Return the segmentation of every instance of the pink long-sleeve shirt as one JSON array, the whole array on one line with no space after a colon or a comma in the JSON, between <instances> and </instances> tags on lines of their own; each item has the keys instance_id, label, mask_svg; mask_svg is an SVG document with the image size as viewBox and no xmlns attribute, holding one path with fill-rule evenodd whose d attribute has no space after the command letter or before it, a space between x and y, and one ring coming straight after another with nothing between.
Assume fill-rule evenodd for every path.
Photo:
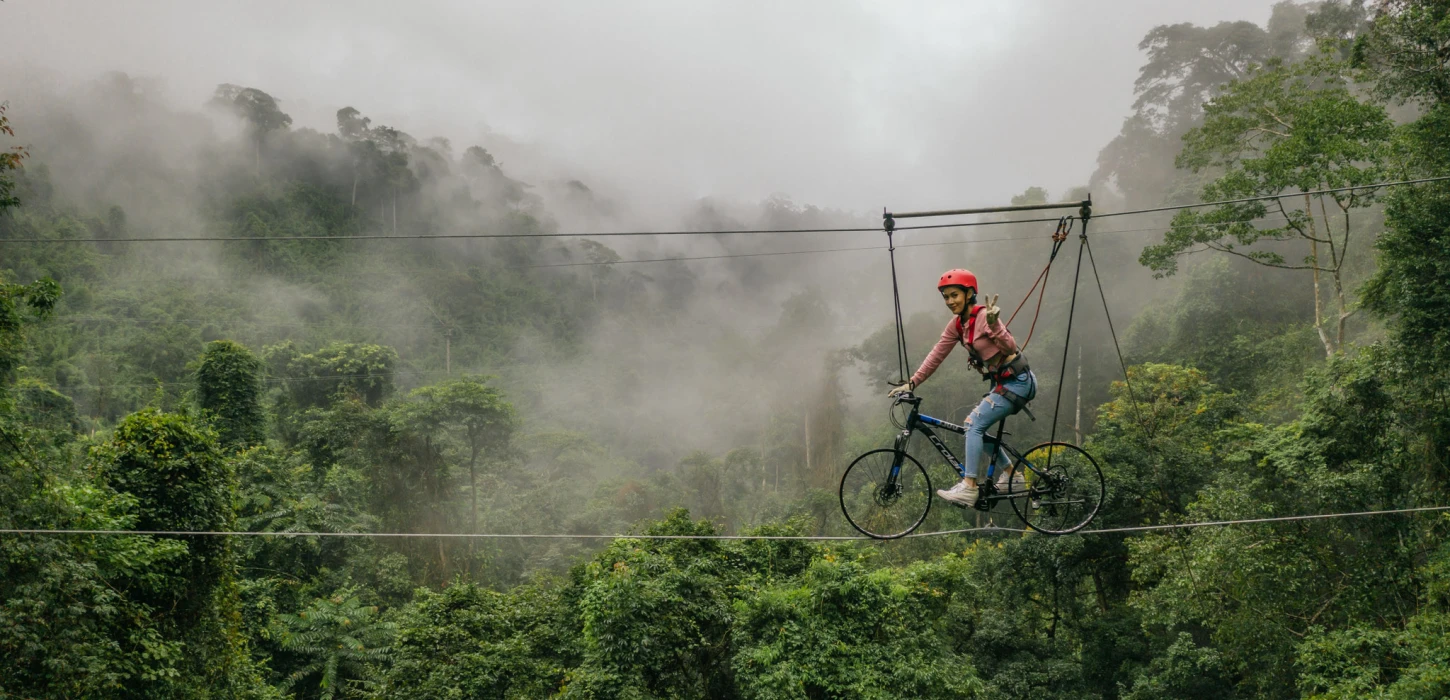
<instances>
[{"instance_id":1,"label":"pink long-sleeve shirt","mask_svg":"<svg viewBox=\"0 0 1450 700\"><path fill-rule=\"evenodd\" d=\"M1005 325L999 320L994 324L987 324L985 306L977 306L974 317L965 322L956 317L950 321L939 340L910 379L914 386L920 386L939 366L957 344L970 345L985 364L990 366L991 360L1001 353L1009 355L1018 351L1015 341Z\"/></svg>"}]
</instances>

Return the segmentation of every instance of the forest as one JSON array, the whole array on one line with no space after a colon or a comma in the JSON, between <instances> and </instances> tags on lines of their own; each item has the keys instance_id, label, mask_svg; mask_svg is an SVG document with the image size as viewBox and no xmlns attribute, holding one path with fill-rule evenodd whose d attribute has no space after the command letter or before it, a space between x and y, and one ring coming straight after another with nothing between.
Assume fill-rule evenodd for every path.
<instances>
[{"instance_id":1,"label":"forest","mask_svg":"<svg viewBox=\"0 0 1450 700\"><path fill-rule=\"evenodd\" d=\"M1108 497L1088 532L1055 537L1016 531L1013 516L934 506L922 532L1000 525L1003 529L881 542L859 539L841 514L836 482L855 455L892 444L885 381L898 373L885 242L876 215L812 206L778 195L757 203L704 198L649 213L600 182L523 180L487 146L413 135L340 104L332 132L299 127L267 86L221 84L203 105L171 106L146 78L113 72L78 86L7 80L0 116L0 698L784 698L1415 699L1450 698L1450 511L1374 513L1450 505L1450 181L1347 189L1450 175L1450 0L1278 2L1267 23L1165 24L1143 36L1135 103L1086 184L1063 193L1025 186L1013 205L1091 199L1100 213L1229 200L1233 203L1090 222L1104 292L1083 286L1067 338L1076 237L1054 264L1030 351L1042 384L1034 421L1009 419L1014 444L1061 438L1083 445L1104 468ZM982 227L899 234L902 283L920 286L951 266L976 269L1010 312L1047 261L1052 226L1020 216ZM954 356L920 392L926 411L959 422L987 388ZM928 284L907 297L905 336L915 364L947 318ZM1098 534L1099 529L1344 513L1370 515ZM862 232L768 236L715 231L863 228ZM648 539L655 535L756 535L783 539ZM696 232L680 236L569 236L578 232ZM934 450L923 440L909 451L926 465ZM1024 338L1030 304L1011 327Z\"/></svg>"}]
</instances>

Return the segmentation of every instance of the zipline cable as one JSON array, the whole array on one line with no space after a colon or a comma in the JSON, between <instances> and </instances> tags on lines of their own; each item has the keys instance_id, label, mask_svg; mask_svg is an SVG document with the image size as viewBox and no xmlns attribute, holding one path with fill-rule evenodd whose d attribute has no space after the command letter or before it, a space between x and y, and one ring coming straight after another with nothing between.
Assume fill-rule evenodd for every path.
<instances>
[{"instance_id":1,"label":"zipline cable","mask_svg":"<svg viewBox=\"0 0 1450 700\"><path fill-rule=\"evenodd\" d=\"M601 263L569 263L525 267L541 267L679 261L856 251L878 251L880 246L858 247L762 253L620 261ZM263 379L264 383L331 381L391 376L451 374L443 370L401 370L403 371L327 377L270 377ZM421 331L438 330L446 326L424 326L413 324L326 324L244 322L240 324L262 327L375 328L397 328ZM174 323L204 325L216 321L199 319L120 319L100 317L57 317L56 322L107 323L112 322L125 325ZM1062 221L1074 217L1062 217L1056 220L1060 226L1053 236L1054 246L1048 264L1037 279L1043 283L1032 326L1023 345L1023 350L1032 338L1046 291L1045 284L1050 267L1068 233L1062 231ZM1029 242L1038 240L1037 236L1015 236L996 238L909 244L893 244L894 248L934 247L975 243L1017 241ZM158 386L191 385L191 381L156 381L158 382L94 385L68 385L62 389L93 390L136 388L154 388ZM1096 232L1095 236L1163 230L1163 226ZM1008 326L1038 286L1035 282L1008 321ZM476 331L480 326L459 324L450 328ZM1261 217L1234 222L1220 222L1216 225L1257 221ZM898 351L904 346L904 335L898 332ZM909 357L903 362L899 357L899 372L909 363ZM898 308L898 330L902 327ZM894 300L899 304L899 295Z\"/></svg>"},{"instance_id":2,"label":"zipline cable","mask_svg":"<svg viewBox=\"0 0 1450 700\"><path fill-rule=\"evenodd\" d=\"M878 541L864 536L750 535L660 535L638 534L543 534L523 533L509 534L487 533L381 533L359 532L296 532L140 530L40 529L0 529L0 535L106 535L139 536L224 536L287 537L344 537L483 539L571 539L604 540L636 539L651 540L743 540L808 541ZM956 531L951 534L985 531L1001 531L1007 528L983 527ZM919 537L941 534L933 532L914 534Z\"/></svg>"},{"instance_id":3,"label":"zipline cable","mask_svg":"<svg viewBox=\"0 0 1450 700\"><path fill-rule=\"evenodd\" d=\"M729 535L564 534L430 533L310 532L212 531L152 530L52 529L2 528L0 535L56 535L169 536L335 537L433 538L524 539L578 539L709 540L844 541L879 542L883 541L862 536ZM1120 527L1077 531L1061 537L1113 534L1313 520L1450 511L1450 505L1239 519ZM975 533L1010 532L1025 533L1022 529L993 526L908 534L900 539Z\"/></svg>"},{"instance_id":4,"label":"zipline cable","mask_svg":"<svg viewBox=\"0 0 1450 700\"><path fill-rule=\"evenodd\" d=\"M743 229L700 231L671 230L663 231L556 232L491 234L487 233L377 235L371 234L335 236L318 235L296 236L216 236L212 237L192 236L138 237L106 238L0 238L0 244L11 243L131 243L154 242L276 242L301 241L400 240L497 239L628 237L644 237L711 236L735 234L806 234L829 233L871 233L880 229L868 227L844 227L840 228L775 229ZM903 226L897 230L920 230L988 226L1056 221L1051 218L1036 219L979 221L925 225Z\"/></svg>"},{"instance_id":5,"label":"zipline cable","mask_svg":"<svg viewBox=\"0 0 1450 700\"><path fill-rule=\"evenodd\" d=\"M1450 511L1450 506L1429 506L1421 507L1367 511L1287 516L1208 521L1108 528L1081 531L1076 534L1087 535L1115 534L1122 533L1188 529L1207 527L1297 521L1330 519L1352 517Z\"/></svg>"},{"instance_id":6,"label":"zipline cable","mask_svg":"<svg viewBox=\"0 0 1450 700\"><path fill-rule=\"evenodd\" d=\"M1260 196L1229 200L1221 200L1203 203L1167 206L1102 214L1096 216L1103 217L1123 216L1206 207L1297 197L1336 193L1348 191L1417 184L1450 180L1450 176L1438 176L1411 180L1384 182L1355 186L1350 186L1292 193Z\"/></svg>"},{"instance_id":7,"label":"zipline cable","mask_svg":"<svg viewBox=\"0 0 1450 700\"><path fill-rule=\"evenodd\" d=\"M167 237L81 238L0 238L0 245L11 243L88 243L243 241L270 242L315 240L320 241L370 240L565 238L653 236L707 236L737 234L870 233L878 229L867 227L841 227L837 228L772 229L737 229L706 231L635 231L508 234L432 234L270 237L260 236L206 237L173 236ZM1450 175L1409 180L1382 182L1363 185L1192 204L1178 205L1096 214L1100 217L1126 216L1267 200L1436 182L1450 180ZM897 231L1046 222L1053 222L1055 218L985 221L899 227Z\"/></svg>"}]
</instances>

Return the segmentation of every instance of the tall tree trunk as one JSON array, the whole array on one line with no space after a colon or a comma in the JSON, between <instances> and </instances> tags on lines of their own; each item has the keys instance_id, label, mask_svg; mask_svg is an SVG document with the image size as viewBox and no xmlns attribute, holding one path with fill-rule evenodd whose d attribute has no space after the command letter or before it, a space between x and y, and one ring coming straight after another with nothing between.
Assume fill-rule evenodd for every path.
<instances>
[{"instance_id":1,"label":"tall tree trunk","mask_svg":"<svg viewBox=\"0 0 1450 700\"><path fill-rule=\"evenodd\" d=\"M807 478L812 481L813 474L811 453L810 406L803 412L804 418L805 457Z\"/></svg>"},{"instance_id":2,"label":"tall tree trunk","mask_svg":"<svg viewBox=\"0 0 1450 700\"><path fill-rule=\"evenodd\" d=\"M1311 266L1314 295L1314 325L1324 346L1327 357L1332 357L1336 349L1324 325L1323 302L1320 275L1320 267L1318 251L1317 229L1313 215L1310 195L1306 193L1304 196L1309 232L1311 252Z\"/></svg>"},{"instance_id":3,"label":"tall tree trunk","mask_svg":"<svg viewBox=\"0 0 1450 700\"><path fill-rule=\"evenodd\" d=\"M1345 223L1345 234L1344 245L1337 259L1333 275L1338 311L1337 334L1337 347L1342 348L1344 341L1346 322L1350 315L1344 293L1341 272L1349 244L1349 240L1351 233L1349 212L1346 207L1344 211ZM1326 219L1326 230L1329 230L1329 225Z\"/></svg>"},{"instance_id":4,"label":"tall tree trunk","mask_svg":"<svg viewBox=\"0 0 1450 700\"><path fill-rule=\"evenodd\" d=\"M1082 346L1080 343L1078 353L1076 375L1076 391L1074 425L1074 429L1077 445L1083 444L1083 436L1081 426L1082 404Z\"/></svg>"},{"instance_id":5,"label":"tall tree trunk","mask_svg":"<svg viewBox=\"0 0 1450 700\"><path fill-rule=\"evenodd\" d=\"M351 201L350 206L356 208L356 197L359 175L355 168L354 178L351 193Z\"/></svg>"},{"instance_id":6,"label":"tall tree trunk","mask_svg":"<svg viewBox=\"0 0 1450 700\"><path fill-rule=\"evenodd\" d=\"M477 534L477 519L478 511L476 477L477 446L472 446L469 467L471 507L470 528L470 534ZM474 577L475 557L475 544L476 538L469 537L468 566L470 577Z\"/></svg>"}]
</instances>

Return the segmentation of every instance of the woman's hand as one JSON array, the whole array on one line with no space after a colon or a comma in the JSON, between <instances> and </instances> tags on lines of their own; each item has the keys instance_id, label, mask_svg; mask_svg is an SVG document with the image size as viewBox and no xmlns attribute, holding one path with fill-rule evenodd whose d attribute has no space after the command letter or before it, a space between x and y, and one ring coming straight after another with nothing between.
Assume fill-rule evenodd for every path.
<instances>
[{"instance_id":1,"label":"woman's hand","mask_svg":"<svg viewBox=\"0 0 1450 700\"><path fill-rule=\"evenodd\" d=\"M987 317L986 318L988 326L994 325L998 322L1001 309L996 305L999 295L994 294L985 306Z\"/></svg>"},{"instance_id":2,"label":"woman's hand","mask_svg":"<svg viewBox=\"0 0 1450 700\"><path fill-rule=\"evenodd\" d=\"M895 387L888 392L888 397L895 397L899 395L911 392L915 388L912 382L908 381L907 383Z\"/></svg>"}]
</instances>

